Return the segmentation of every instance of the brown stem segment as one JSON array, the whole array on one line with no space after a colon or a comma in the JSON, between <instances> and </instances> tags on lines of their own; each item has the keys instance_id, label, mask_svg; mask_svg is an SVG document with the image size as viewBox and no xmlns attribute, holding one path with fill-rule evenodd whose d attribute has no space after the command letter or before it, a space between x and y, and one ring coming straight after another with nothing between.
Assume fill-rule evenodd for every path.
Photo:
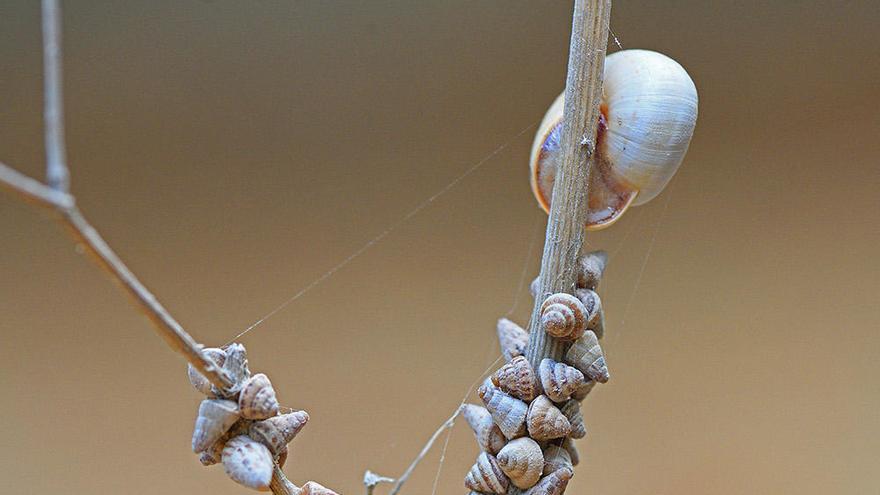
<instances>
[{"instance_id":1,"label":"brown stem segment","mask_svg":"<svg viewBox=\"0 0 880 495\"><path fill-rule=\"evenodd\" d=\"M548 357L560 362L567 344L546 334L540 326L540 310L543 301L548 295L559 292L574 293L577 276L577 260L584 242L588 200L587 189L599 119L605 57L612 0L575 0L566 85L563 130L560 152L561 158L555 181L547 228L540 275L539 289L529 325L530 335L525 354L534 369L538 369L541 360Z\"/></svg>"}]
</instances>

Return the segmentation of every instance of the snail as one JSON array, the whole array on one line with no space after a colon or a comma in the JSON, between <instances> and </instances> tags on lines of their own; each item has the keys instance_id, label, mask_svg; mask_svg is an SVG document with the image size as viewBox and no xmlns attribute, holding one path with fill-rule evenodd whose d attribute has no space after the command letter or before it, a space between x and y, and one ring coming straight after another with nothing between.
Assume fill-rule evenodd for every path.
<instances>
[{"instance_id":1,"label":"snail","mask_svg":"<svg viewBox=\"0 0 880 495\"><path fill-rule=\"evenodd\" d=\"M525 435L526 431L525 425L529 407L526 403L504 392L490 384L489 386L484 385L478 390L478 394L495 422L501 430L505 437L512 439Z\"/></svg>"},{"instance_id":2,"label":"snail","mask_svg":"<svg viewBox=\"0 0 880 495\"><path fill-rule=\"evenodd\" d=\"M610 376L602 349L598 342L598 338L594 332L588 330L577 340L573 343L565 355L565 361L582 372L587 378L601 383L605 383L609 380Z\"/></svg>"},{"instance_id":3,"label":"snail","mask_svg":"<svg viewBox=\"0 0 880 495\"><path fill-rule=\"evenodd\" d=\"M590 316L588 310L578 298L570 294L564 293L555 293L545 299L541 307L541 326L545 332L554 337L569 340L574 340L580 337L586 331L588 321Z\"/></svg>"},{"instance_id":4,"label":"snail","mask_svg":"<svg viewBox=\"0 0 880 495\"><path fill-rule=\"evenodd\" d=\"M561 495L564 493L569 481L573 475L573 470L567 467L563 467L544 477L532 488L525 492L525 495Z\"/></svg>"},{"instance_id":5,"label":"snail","mask_svg":"<svg viewBox=\"0 0 880 495\"><path fill-rule=\"evenodd\" d=\"M585 437L587 433L579 401L573 399L568 401L560 407L561 412L564 414L571 424L570 438L579 439Z\"/></svg>"},{"instance_id":6,"label":"snail","mask_svg":"<svg viewBox=\"0 0 880 495\"><path fill-rule=\"evenodd\" d=\"M212 383L190 364L188 364L188 377L193 387L198 391L206 395L212 395ZM222 349L216 348L207 348L202 351L204 355L218 366L223 367L226 360L226 354Z\"/></svg>"},{"instance_id":7,"label":"snail","mask_svg":"<svg viewBox=\"0 0 880 495\"><path fill-rule=\"evenodd\" d=\"M490 494L506 494L510 481L501 469L496 458L485 452L481 452L478 457L476 462L468 473L465 478L465 487L478 492Z\"/></svg>"},{"instance_id":8,"label":"snail","mask_svg":"<svg viewBox=\"0 0 880 495\"><path fill-rule=\"evenodd\" d=\"M528 332L512 321L505 318L500 318L497 323L497 333L502 353L506 361L510 361L517 356L523 355L528 341Z\"/></svg>"},{"instance_id":9,"label":"snail","mask_svg":"<svg viewBox=\"0 0 880 495\"><path fill-rule=\"evenodd\" d=\"M569 399L573 393L577 391L586 380L582 372L571 366L545 358L541 362L539 366L539 375L544 392L553 402L563 402Z\"/></svg>"},{"instance_id":10,"label":"snail","mask_svg":"<svg viewBox=\"0 0 880 495\"><path fill-rule=\"evenodd\" d=\"M309 481L300 488L299 495L338 495L336 492L323 486L316 482L312 481Z\"/></svg>"},{"instance_id":11,"label":"snail","mask_svg":"<svg viewBox=\"0 0 880 495\"><path fill-rule=\"evenodd\" d=\"M578 259L578 271L577 288L596 290L597 287L603 275L608 259L607 252L600 250L587 253Z\"/></svg>"},{"instance_id":12,"label":"snail","mask_svg":"<svg viewBox=\"0 0 880 495\"><path fill-rule=\"evenodd\" d=\"M491 378L493 384L505 392L524 401L529 402L540 394L540 387L537 376L531 365L525 357L521 356L517 356L494 373Z\"/></svg>"},{"instance_id":13,"label":"snail","mask_svg":"<svg viewBox=\"0 0 880 495\"><path fill-rule=\"evenodd\" d=\"M562 468L567 468L571 470L573 466L569 452L556 445L549 445L544 451L544 462L543 475L547 475Z\"/></svg>"},{"instance_id":14,"label":"snail","mask_svg":"<svg viewBox=\"0 0 880 495\"><path fill-rule=\"evenodd\" d=\"M572 395L572 399L579 401L583 401L594 387L596 383L593 379L582 384Z\"/></svg>"},{"instance_id":15,"label":"snail","mask_svg":"<svg viewBox=\"0 0 880 495\"><path fill-rule=\"evenodd\" d=\"M550 400L547 396L541 395L532 402L528 409L526 422L529 436L535 440L540 441L548 440L565 437L571 432L571 425L569 421L565 416Z\"/></svg>"},{"instance_id":16,"label":"snail","mask_svg":"<svg viewBox=\"0 0 880 495\"><path fill-rule=\"evenodd\" d=\"M214 399L205 399L200 405L194 429L192 440L192 448L194 453L201 453L210 447L226 433L239 419L239 411L238 404L234 401Z\"/></svg>"},{"instance_id":17,"label":"snail","mask_svg":"<svg viewBox=\"0 0 880 495\"><path fill-rule=\"evenodd\" d=\"M227 474L230 478L242 485L262 492L268 489L272 477L274 466L274 458L267 447L245 435L240 435L228 441L222 451L222 463Z\"/></svg>"},{"instance_id":18,"label":"snail","mask_svg":"<svg viewBox=\"0 0 880 495\"><path fill-rule=\"evenodd\" d=\"M675 174L687 151L697 119L698 95L693 81L679 64L667 56L649 50L623 50L608 56L605 62L603 95L593 165L589 176L587 230L596 230L611 226L629 207L646 203L658 195ZM532 148L530 161L532 190L539 204L545 211L549 211L561 144L564 101L561 94L549 108L537 132Z\"/></svg>"},{"instance_id":19,"label":"snail","mask_svg":"<svg viewBox=\"0 0 880 495\"><path fill-rule=\"evenodd\" d=\"M579 453L576 447L572 438L568 437L563 440L561 446L569 455L569 457L573 466L577 466L580 460Z\"/></svg>"},{"instance_id":20,"label":"snail","mask_svg":"<svg viewBox=\"0 0 880 495\"><path fill-rule=\"evenodd\" d=\"M265 374L260 373L253 376L246 381L243 386L239 398L239 407L241 411L241 416L247 419L259 420L269 418L276 415L279 409L279 404L277 400L276 395L271 383Z\"/></svg>"},{"instance_id":21,"label":"snail","mask_svg":"<svg viewBox=\"0 0 880 495\"><path fill-rule=\"evenodd\" d=\"M544 457L540 446L532 438L523 437L511 441L498 453L497 460L501 469L508 477L513 485L521 489L527 489L535 485L541 477L544 466Z\"/></svg>"},{"instance_id":22,"label":"snail","mask_svg":"<svg viewBox=\"0 0 880 495\"><path fill-rule=\"evenodd\" d=\"M296 411L291 413L279 415L265 420L256 422L250 425L249 436L265 445L275 455L279 455L284 449L302 429L309 420L309 415L304 411Z\"/></svg>"},{"instance_id":23,"label":"snail","mask_svg":"<svg viewBox=\"0 0 880 495\"><path fill-rule=\"evenodd\" d=\"M488 410L484 407L472 404L465 404L462 408L461 413L473 431L478 444L482 450L494 455L496 454L503 448L507 441L502 432L494 422Z\"/></svg>"}]
</instances>

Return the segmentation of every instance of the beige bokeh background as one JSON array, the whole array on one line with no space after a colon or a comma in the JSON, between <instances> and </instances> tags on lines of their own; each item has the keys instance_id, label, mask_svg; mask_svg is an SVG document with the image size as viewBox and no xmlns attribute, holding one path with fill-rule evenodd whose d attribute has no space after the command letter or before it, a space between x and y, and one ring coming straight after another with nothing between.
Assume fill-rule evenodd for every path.
<instances>
[{"instance_id":1,"label":"beige bokeh background","mask_svg":"<svg viewBox=\"0 0 880 495\"><path fill-rule=\"evenodd\" d=\"M526 163L533 126L563 85L570 21L570 2L187 2L94 2L66 2L64 20L68 145L75 192L85 213L198 340L219 345L279 305L390 227L391 233L246 336L252 368L270 374L285 405L309 410L313 421L295 442L287 471L296 482L314 478L347 494L358 493L365 468L397 476L497 354L493 322L512 308L513 318L524 323L532 301L519 282L536 274L544 219L528 189ZM686 162L664 195L588 241L613 255L602 291L608 317L607 351L614 379L591 394L585 410L591 435L580 443L584 460L568 493L647 494L873 494L880 485L880 384L878 376L878 190L880 48L875 37L880 14L874 2L617 2L611 26L624 47L657 49L681 61L693 76L701 97L699 124ZM181 358L169 351L119 290L77 250L49 216L5 193L0 196L0 408L0 493L246 493L215 468L203 469L188 447L199 396L188 387ZM15 1L0 5L0 159L34 175L42 173L39 2ZM460 423L451 435L437 493L463 493L461 481L477 452L469 431ZM439 447L421 464L404 493L430 494L439 463ZM451 188L444 188L500 146L501 150ZM446 191L409 219L402 218L440 190Z\"/></svg>"}]
</instances>

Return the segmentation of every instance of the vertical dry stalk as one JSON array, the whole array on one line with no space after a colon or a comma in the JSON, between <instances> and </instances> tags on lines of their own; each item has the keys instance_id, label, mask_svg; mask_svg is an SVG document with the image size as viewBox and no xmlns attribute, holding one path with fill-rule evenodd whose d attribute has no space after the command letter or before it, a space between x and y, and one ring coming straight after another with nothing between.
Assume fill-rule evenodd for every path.
<instances>
[{"instance_id":1,"label":"vertical dry stalk","mask_svg":"<svg viewBox=\"0 0 880 495\"><path fill-rule=\"evenodd\" d=\"M587 210L587 187L597 132L611 5L611 0L575 0L565 94L565 102L562 139L560 151L561 157L553 191L540 274L540 287L529 324L530 336L525 355L534 368L538 369L541 360L548 357L561 362L565 348L564 343L546 334L540 327L541 304L548 295L559 292L573 293L577 276L577 259L584 241Z\"/></svg>"}]
</instances>

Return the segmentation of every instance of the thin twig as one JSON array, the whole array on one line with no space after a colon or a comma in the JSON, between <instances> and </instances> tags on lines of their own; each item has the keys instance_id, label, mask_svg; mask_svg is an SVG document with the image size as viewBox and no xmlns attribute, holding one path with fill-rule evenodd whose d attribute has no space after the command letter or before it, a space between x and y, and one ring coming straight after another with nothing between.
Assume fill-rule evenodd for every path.
<instances>
[{"instance_id":1,"label":"thin twig","mask_svg":"<svg viewBox=\"0 0 880 495\"><path fill-rule=\"evenodd\" d=\"M0 185L7 187L10 191L18 193L22 195L24 199L35 202L41 206L53 208L69 208L75 206L75 201L73 197L67 193L55 190L21 173L5 164L0 163Z\"/></svg>"},{"instance_id":2,"label":"thin twig","mask_svg":"<svg viewBox=\"0 0 880 495\"><path fill-rule=\"evenodd\" d=\"M397 495L416 467L427 454L439 436L446 430L453 427L456 419L462 411L462 407L459 407L452 416L451 416L438 428L430 438L421 451L406 470L397 480L389 494L390 495Z\"/></svg>"},{"instance_id":3,"label":"thin twig","mask_svg":"<svg viewBox=\"0 0 880 495\"><path fill-rule=\"evenodd\" d=\"M549 357L555 360L561 360L565 347L564 343L549 336L540 328L541 306L546 295L559 292L573 293L577 275L577 260L584 242L587 211L587 188L597 133L611 5L611 0L576 0L574 8L568 70L566 83L561 156L554 186L541 266L540 287L529 324L530 336L526 351L529 362L537 369L542 359Z\"/></svg>"},{"instance_id":4,"label":"thin twig","mask_svg":"<svg viewBox=\"0 0 880 495\"><path fill-rule=\"evenodd\" d=\"M44 73L44 121L47 183L53 189L63 192L69 192L69 173L66 162L66 151L64 137L64 124L62 82L61 25L59 0L42 0L42 11L43 51Z\"/></svg>"}]
</instances>

